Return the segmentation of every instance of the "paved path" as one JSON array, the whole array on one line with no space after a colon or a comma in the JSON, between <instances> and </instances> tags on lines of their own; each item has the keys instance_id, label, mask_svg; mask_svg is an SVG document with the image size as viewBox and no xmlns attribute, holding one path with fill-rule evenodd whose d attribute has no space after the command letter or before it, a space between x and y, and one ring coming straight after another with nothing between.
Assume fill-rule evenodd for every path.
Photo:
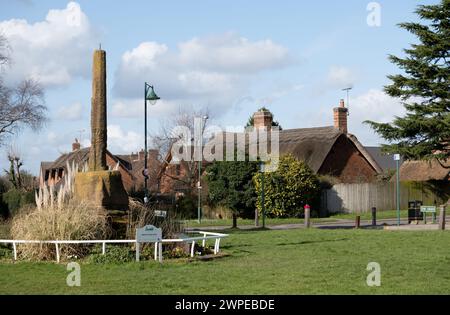
<instances>
[{"instance_id":1,"label":"paved path","mask_svg":"<svg viewBox=\"0 0 450 315\"><path fill-rule=\"evenodd\" d=\"M320 222L312 223L312 227L323 229L350 229L354 228L355 224L355 220L341 219L337 219L336 221ZM386 226L396 226L397 222L396 218L391 219L381 219L377 220L377 226L373 227L371 224L371 220L361 220L360 224L361 228L373 228L382 229ZM266 228L273 230L282 230L297 229L306 228L302 222L298 224L267 225ZM230 226L211 226L207 227L197 227L187 228L188 231L205 230L223 230L231 228ZM406 229L412 230L414 226L421 226L424 224L414 225L409 225L407 219L402 219L400 222L401 226L408 227L411 227ZM242 230L248 230L255 229L255 225L244 225L240 226L238 221L238 228ZM450 216L446 216L446 229L450 231ZM417 228L422 230L428 228ZM433 225L426 225L431 227Z\"/></svg>"}]
</instances>

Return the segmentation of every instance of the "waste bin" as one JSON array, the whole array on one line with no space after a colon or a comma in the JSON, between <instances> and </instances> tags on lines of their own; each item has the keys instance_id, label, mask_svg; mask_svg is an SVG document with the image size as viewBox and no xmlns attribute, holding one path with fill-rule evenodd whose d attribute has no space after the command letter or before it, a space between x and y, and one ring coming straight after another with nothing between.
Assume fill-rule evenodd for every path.
<instances>
[{"instance_id":1,"label":"waste bin","mask_svg":"<svg viewBox=\"0 0 450 315\"><path fill-rule=\"evenodd\" d=\"M423 214L420 210L420 208L423 204L423 202L419 200L408 201L408 223L410 223L413 221L422 221L423 219Z\"/></svg>"}]
</instances>

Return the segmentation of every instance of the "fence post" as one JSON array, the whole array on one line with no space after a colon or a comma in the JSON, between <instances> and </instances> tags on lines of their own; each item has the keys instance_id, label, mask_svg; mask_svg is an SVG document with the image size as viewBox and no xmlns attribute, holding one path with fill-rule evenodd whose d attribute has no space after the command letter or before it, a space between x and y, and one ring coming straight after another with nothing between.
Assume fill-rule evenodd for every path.
<instances>
[{"instance_id":1,"label":"fence post","mask_svg":"<svg viewBox=\"0 0 450 315\"><path fill-rule=\"evenodd\" d=\"M139 262L140 258L140 252L139 243L140 242L136 241L136 261Z\"/></svg>"},{"instance_id":2,"label":"fence post","mask_svg":"<svg viewBox=\"0 0 450 315\"><path fill-rule=\"evenodd\" d=\"M162 263L163 256L162 255L162 242L159 242L158 245L159 258L159 262Z\"/></svg>"},{"instance_id":3,"label":"fence post","mask_svg":"<svg viewBox=\"0 0 450 315\"><path fill-rule=\"evenodd\" d=\"M155 242L154 247L155 245L154 252L154 260L157 261L158 259L158 242Z\"/></svg>"},{"instance_id":4,"label":"fence post","mask_svg":"<svg viewBox=\"0 0 450 315\"><path fill-rule=\"evenodd\" d=\"M61 262L60 261L60 259L59 246L57 242L55 242L56 253L57 263Z\"/></svg>"},{"instance_id":5,"label":"fence post","mask_svg":"<svg viewBox=\"0 0 450 315\"><path fill-rule=\"evenodd\" d=\"M372 226L376 226L377 225L376 222L376 207L372 207Z\"/></svg>"},{"instance_id":6,"label":"fence post","mask_svg":"<svg viewBox=\"0 0 450 315\"><path fill-rule=\"evenodd\" d=\"M445 230L445 223L446 209L446 205L441 205L440 208L440 212L439 225L439 229L441 230Z\"/></svg>"},{"instance_id":7,"label":"fence post","mask_svg":"<svg viewBox=\"0 0 450 315\"><path fill-rule=\"evenodd\" d=\"M310 228L310 207L307 203L304 208L305 226L306 228Z\"/></svg>"},{"instance_id":8,"label":"fence post","mask_svg":"<svg viewBox=\"0 0 450 315\"><path fill-rule=\"evenodd\" d=\"M190 256L193 257L194 257L194 251L195 245L195 241L192 241L191 251Z\"/></svg>"},{"instance_id":9,"label":"fence post","mask_svg":"<svg viewBox=\"0 0 450 315\"><path fill-rule=\"evenodd\" d=\"M220 242L221 238L218 238L217 241L217 248L216 253L219 253L220 249Z\"/></svg>"},{"instance_id":10,"label":"fence post","mask_svg":"<svg viewBox=\"0 0 450 315\"><path fill-rule=\"evenodd\" d=\"M104 241L102 244L102 254L105 255L106 251L106 244Z\"/></svg>"},{"instance_id":11,"label":"fence post","mask_svg":"<svg viewBox=\"0 0 450 315\"><path fill-rule=\"evenodd\" d=\"M13 247L14 259L16 262L17 258L17 251L16 242L13 242Z\"/></svg>"},{"instance_id":12,"label":"fence post","mask_svg":"<svg viewBox=\"0 0 450 315\"><path fill-rule=\"evenodd\" d=\"M357 215L356 217L355 224L355 228L358 229L360 228L360 215Z\"/></svg>"}]
</instances>

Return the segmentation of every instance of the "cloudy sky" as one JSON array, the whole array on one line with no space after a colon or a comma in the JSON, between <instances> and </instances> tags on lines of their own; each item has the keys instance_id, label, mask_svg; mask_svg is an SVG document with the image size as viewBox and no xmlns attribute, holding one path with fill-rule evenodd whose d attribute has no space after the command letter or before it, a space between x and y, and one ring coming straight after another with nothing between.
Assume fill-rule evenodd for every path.
<instances>
[{"instance_id":1,"label":"cloudy sky","mask_svg":"<svg viewBox=\"0 0 450 315\"><path fill-rule=\"evenodd\" d=\"M334 1L262 1L258 0L242 1L181 1L108 1L104 0L68 2L64 1L0 0L0 32L8 39L11 50L12 65L2 70L5 83L12 84L27 77L37 78L46 88L46 103L49 109L50 123L39 133L25 131L12 140L12 147L22 155L26 168L37 175L40 161L52 161L62 153L70 151L74 137L81 138L83 145L89 145L92 51L100 46L107 51L108 101L108 148L114 153L126 154L143 148L143 90L145 81L153 84L162 101L149 108L150 131L156 131L161 121L183 108L208 108L212 114L212 123L223 127L244 125L251 113L261 106L268 107L285 129L332 125L332 109L345 96L344 87L353 86L350 96L349 131L354 134L366 145L376 145L384 141L362 124L364 120L388 121L404 112L398 101L385 95L381 89L389 82L385 75L399 72L387 59L388 54L402 55L402 50L415 40L410 34L395 25L400 22L416 20L413 10L418 3L429 4L438 1L381 0L376 5L364 0ZM9 148L4 146L0 151L0 167L6 169L6 152Z\"/></svg>"}]
</instances>

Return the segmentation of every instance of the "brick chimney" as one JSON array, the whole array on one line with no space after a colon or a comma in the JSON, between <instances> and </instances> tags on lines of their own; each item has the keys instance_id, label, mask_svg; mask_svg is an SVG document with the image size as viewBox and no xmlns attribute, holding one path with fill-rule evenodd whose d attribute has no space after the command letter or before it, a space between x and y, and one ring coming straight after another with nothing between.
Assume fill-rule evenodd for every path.
<instances>
[{"instance_id":1,"label":"brick chimney","mask_svg":"<svg viewBox=\"0 0 450 315\"><path fill-rule=\"evenodd\" d=\"M72 143L72 151L75 151L80 150L81 146L81 145L78 140L76 137L74 143Z\"/></svg>"},{"instance_id":2,"label":"brick chimney","mask_svg":"<svg viewBox=\"0 0 450 315\"><path fill-rule=\"evenodd\" d=\"M347 126L347 122L348 110L345 106L344 100L342 98L340 101L339 107L335 107L333 110L334 114L334 127L340 130L341 132L346 133L348 132Z\"/></svg>"},{"instance_id":3,"label":"brick chimney","mask_svg":"<svg viewBox=\"0 0 450 315\"><path fill-rule=\"evenodd\" d=\"M148 152L148 159L151 160L157 160L159 153L159 151L155 149L150 149Z\"/></svg>"},{"instance_id":4,"label":"brick chimney","mask_svg":"<svg viewBox=\"0 0 450 315\"><path fill-rule=\"evenodd\" d=\"M254 128L257 129L267 127L268 131L272 125L273 115L268 111L258 111L253 114L254 123Z\"/></svg>"},{"instance_id":5,"label":"brick chimney","mask_svg":"<svg viewBox=\"0 0 450 315\"><path fill-rule=\"evenodd\" d=\"M138 153L134 153L133 151L130 155L131 162L132 161L137 161L138 159Z\"/></svg>"},{"instance_id":6,"label":"brick chimney","mask_svg":"<svg viewBox=\"0 0 450 315\"><path fill-rule=\"evenodd\" d=\"M141 160L144 161L145 159L145 152L142 148L141 151L138 152L138 160L141 161Z\"/></svg>"}]
</instances>

